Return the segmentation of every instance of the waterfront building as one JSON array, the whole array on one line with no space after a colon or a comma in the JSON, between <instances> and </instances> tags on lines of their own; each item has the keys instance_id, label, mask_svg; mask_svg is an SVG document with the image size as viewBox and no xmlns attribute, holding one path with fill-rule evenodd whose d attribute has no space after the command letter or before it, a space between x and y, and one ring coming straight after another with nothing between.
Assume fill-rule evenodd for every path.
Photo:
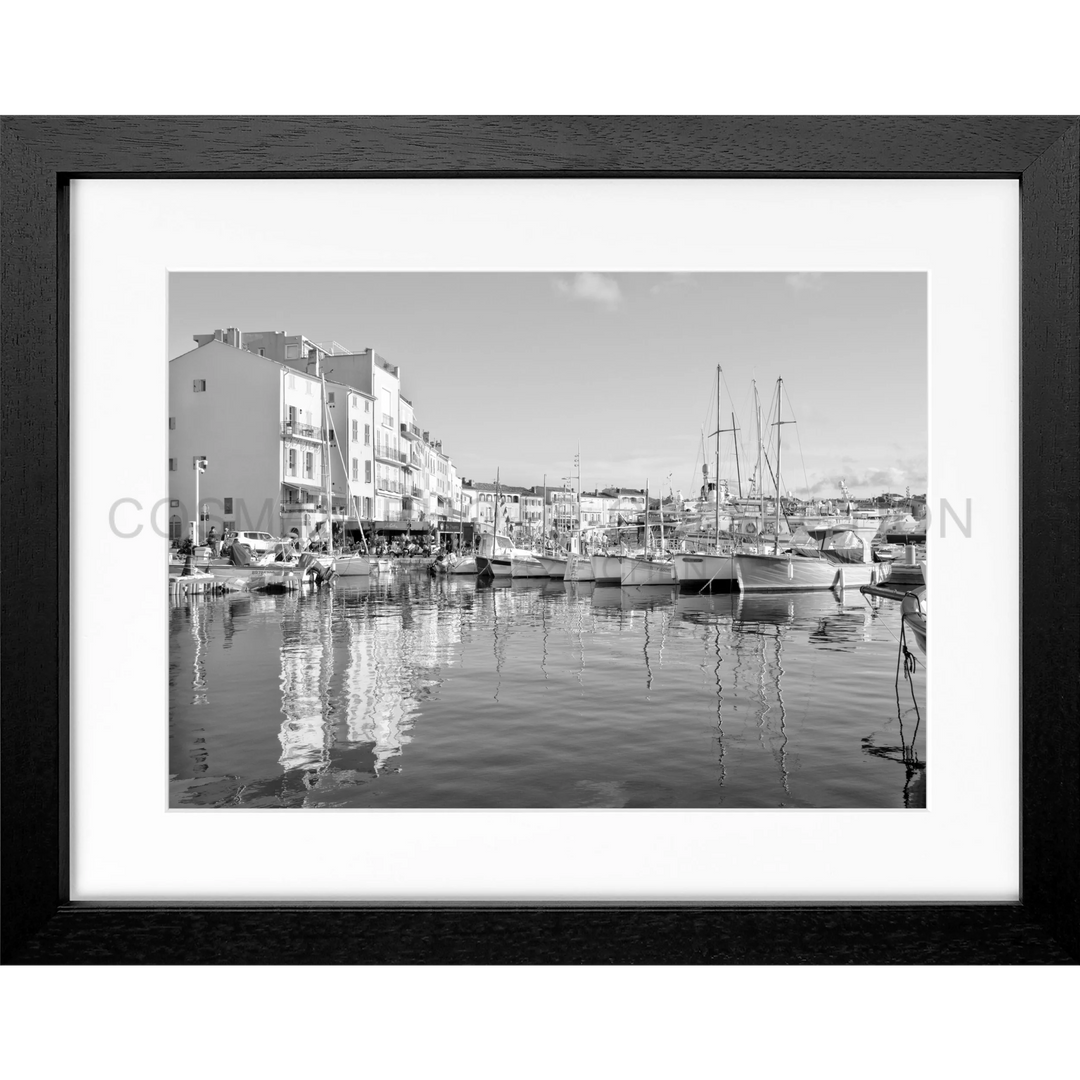
<instances>
[{"instance_id":1,"label":"waterfront building","mask_svg":"<svg viewBox=\"0 0 1080 1080\"><path fill-rule=\"evenodd\" d=\"M579 527L579 516L578 495L568 483L562 487L542 489L548 503L548 514L549 528L554 528L560 532L569 532L575 530Z\"/></svg>"},{"instance_id":2,"label":"waterfront building","mask_svg":"<svg viewBox=\"0 0 1080 1080\"><path fill-rule=\"evenodd\" d=\"M187 534L189 521L195 520L196 474L199 486L200 540L210 528L264 531L281 535L287 532L284 507L304 536L326 522L324 445L322 384L319 379L240 346L238 331L217 331L219 335L197 335L198 347L171 360L169 367L169 474L170 534L175 540Z\"/></svg>"},{"instance_id":3,"label":"waterfront building","mask_svg":"<svg viewBox=\"0 0 1080 1080\"><path fill-rule=\"evenodd\" d=\"M541 530L544 515L542 495L538 495L535 488L504 484L471 482L469 489L475 497L476 503L475 521L482 527L490 529L496 518L496 495L498 492L499 504L498 522L500 530L522 539L538 537Z\"/></svg>"},{"instance_id":4,"label":"waterfront building","mask_svg":"<svg viewBox=\"0 0 1080 1080\"><path fill-rule=\"evenodd\" d=\"M536 494L534 489L522 488L520 496L520 501L522 522L526 531L533 536L539 536L543 529L545 516L543 496Z\"/></svg>"},{"instance_id":5,"label":"waterfront building","mask_svg":"<svg viewBox=\"0 0 1080 1080\"><path fill-rule=\"evenodd\" d=\"M602 494L610 500L608 507L608 522L611 527L639 522L645 510L645 490L629 488L617 487L604 489Z\"/></svg>"},{"instance_id":6,"label":"waterfront building","mask_svg":"<svg viewBox=\"0 0 1080 1080\"><path fill-rule=\"evenodd\" d=\"M402 523L402 503L405 487L404 463L407 459L400 446L400 369L380 356L371 348L355 352L335 341L316 343L301 335L286 335L282 332L259 331L242 334L243 347L282 362L294 369L316 377L323 375L337 383L359 391L372 402L370 425L373 466L373 510L377 525Z\"/></svg>"},{"instance_id":7,"label":"waterfront building","mask_svg":"<svg viewBox=\"0 0 1080 1080\"><path fill-rule=\"evenodd\" d=\"M616 523L611 518L610 511L615 503L615 498L603 492L588 492L582 494L580 503L581 521L582 530L603 530Z\"/></svg>"},{"instance_id":8,"label":"waterfront building","mask_svg":"<svg viewBox=\"0 0 1080 1080\"><path fill-rule=\"evenodd\" d=\"M399 420L402 452L405 458L402 471L404 486L401 503L401 517L403 521L420 523L426 520L427 512L426 457L423 434L416 422L412 401L399 393Z\"/></svg>"},{"instance_id":9,"label":"waterfront building","mask_svg":"<svg viewBox=\"0 0 1080 1080\"><path fill-rule=\"evenodd\" d=\"M480 510L479 495L472 481L467 479L462 479L460 487L460 496L461 518L462 522L470 524L474 530L480 525Z\"/></svg>"},{"instance_id":10,"label":"waterfront building","mask_svg":"<svg viewBox=\"0 0 1080 1080\"><path fill-rule=\"evenodd\" d=\"M353 540L362 528L366 536L374 522L374 460L372 444L372 421L374 413L374 400L372 396L340 383L326 381L327 413L330 420L330 463L333 498L336 512L343 514L346 533Z\"/></svg>"},{"instance_id":11,"label":"waterfront building","mask_svg":"<svg viewBox=\"0 0 1080 1080\"><path fill-rule=\"evenodd\" d=\"M315 342L303 335L289 335L281 331L242 332L235 327L194 336L198 349L224 349L248 355L277 370L289 396L299 386L299 400L281 398L273 413L283 446L274 448L273 460L282 460L282 481L269 510L258 517L261 524L234 525L286 534L295 527L304 537L324 526L330 517L325 496L325 471L329 471L335 524L390 534L408 531L461 531L462 488L453 463L440 443L418 425L412 401L401 393L401 370L369 348L357 353L336 341ZM260 403L253 404L240 379L230 384L234 407L243 402L245 424L258 425ZM176 494L172 527L174 534L186 528L185 510ZM263 475L249 485L265 502L268 481ZM218 442L210 435L196 442L217 450ZM321 384L325 378L328 414L324 414ZM235 422L222 428L224 437L235 433ZM179 457L187 450L178 440Z\"/></svg>"}]
</instances>

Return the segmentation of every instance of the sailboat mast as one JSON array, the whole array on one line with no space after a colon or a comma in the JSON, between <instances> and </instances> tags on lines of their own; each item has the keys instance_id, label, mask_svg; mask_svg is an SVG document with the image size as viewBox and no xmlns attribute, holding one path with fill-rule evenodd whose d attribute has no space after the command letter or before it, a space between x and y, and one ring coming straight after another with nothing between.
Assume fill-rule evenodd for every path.
<instances>
[{"instance_id":1,"label":"sailboat mast","mask_svg":"<svg viewBox=\"0 0 1080 1080\"><path fill-rule=\"evenodd\" d=\"M547 494L546 479L546 474L544 474L543 480L542 519L541 551L546 551L547 536L546 517Z\"/></svg>"},{"instance_id":2,"label":"sailboat mast","mask_svg":"<svg viewBox=\"0 0 1080 1080\"><path fill-rule=\"evenodd\" d=\"M646 497L644 522L645 526L645 557L648 559L650 534L649 525L649 482L647 477L645 493Z\"/></svg>"},{"instance_id":3,"label":"sailboat mast","mask_svg":"<svg viewBox=\"0 0 1080 1080\"><path fill-rule=\"evenodd\" d=\"M578 545L579 553L581 552L582 544L583 527L581 507L581 484L580 461L580 444L578 444L575 460L577 467L577 510L578 532Z\"/></svg>"},{"instance_id":4,"label":"sailboat mast","mask_svg":"<svg viewBox=\"0 0 1080 1080\"><path fill-rule=\"evenodd\" d=\"M778 431L777 448L776 497L775 532L774 539L774 554L778 553L780 526L781 500L781 462L782 420L781 416L782 404L782 378L778 378L777 385L777 427Z\"/></svg>"},{"instance_id":5,"label":"sailboat mast","mask_svg":"<svg viewBox=\"0 0 1080 1080\"><path fill-rule=\"evenodd\" d=\"M660 537L660 557L663 558L665 549L664 515L663 506L662 485L659 501ZM669 477L669 491L670 489L670 475Z\"/></svg>"},{"instance_id":6,"label":"sailboat mast","mask_svg":"<svg viewBox=\"0 0 1080 1080\"><path fill-rule=\"evenodd\" d=\"M331 468L331 460L329 442L330 421L325 376L322 372L321 365L319 373L322 389L324 439L324 462L327 509L328 539L328 553L333 556L332 497Z\"/></svg>"},{"instance_id":7,"label":"sailboat mast","mask_svg":"<svg viewBox=\"0 0 1080 1080\"><path fill-rule=\"evenodd\" d=\"M753 384L756 418L758 453L756 474L755 474L760 507L761 527L764 528L764 518L765 508L762 478L762 453L763 449L761 423L761 407L755 379Z\"/></svg>"},{"instance_id":8,"label":"sailboat mast","mask_svg":"<svg viewBox=\"0 0 1080 1080\"><path fill-rule=\"evenodd\" d=\"M738 488L740 501L742 498L741 479L741 475L738 452L738 442L735 415L732 411L732 429L734 446Z\"/></svg>"},{"instance_id":9,"label":"sailboat mast","mask_svg":"<svg viewBox=\"0 0 1080 1080\"><path fill-rule=\"evenodd\" d=\"M716 395L717 417L717 425L714 486L715 492L714 548L716 553L719 553L720 546L719 531L719 515L720 495L719 482L720 460L720 438L719 425L720 421L721 367L717 364L717 390Z\"/></svg>"}]
</instances>

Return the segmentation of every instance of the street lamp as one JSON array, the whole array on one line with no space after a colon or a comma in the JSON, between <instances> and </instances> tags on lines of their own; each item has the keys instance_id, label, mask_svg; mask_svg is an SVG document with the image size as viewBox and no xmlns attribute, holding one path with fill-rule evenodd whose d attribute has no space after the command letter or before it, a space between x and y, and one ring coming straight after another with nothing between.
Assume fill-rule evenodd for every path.
<instances>
[{"instance_id":1,"label":"street lamp","mask_svg":"<svg viewBox=\"0 0 1080 1080\"><path fill-rule=\"evenodd\" d=\"M194 542L196 547L200 545L201 521L202 517L199 499L199 478L202 473L206 471L207 465L207 458L204 456L196 456L193 460L193 466L196 472L195 483L195 501L196 517Z\"/></svg>"}]
</instances>

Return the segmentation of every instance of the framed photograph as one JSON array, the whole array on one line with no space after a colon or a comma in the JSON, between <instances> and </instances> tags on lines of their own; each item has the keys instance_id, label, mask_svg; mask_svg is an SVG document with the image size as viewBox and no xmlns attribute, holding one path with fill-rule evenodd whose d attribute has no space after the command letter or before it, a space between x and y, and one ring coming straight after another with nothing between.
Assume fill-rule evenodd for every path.
<instances>
[{"instance_id":1,"label":"framed photograph","mask_svg":"<svg viewBox=\"0 0 1080 1080\"><path fill-rule=\"evenodd\" d=\"M6 962L823 963L1071 963L1077 958L1076 569L1062 542L1077 529L1078 127L1075 118L507 118L70 118L5 118L3 130L4 481L13 566L35 567L35 585L4 575L4 747L31 783L4 785Z\"/></svg>"}]
</instances>

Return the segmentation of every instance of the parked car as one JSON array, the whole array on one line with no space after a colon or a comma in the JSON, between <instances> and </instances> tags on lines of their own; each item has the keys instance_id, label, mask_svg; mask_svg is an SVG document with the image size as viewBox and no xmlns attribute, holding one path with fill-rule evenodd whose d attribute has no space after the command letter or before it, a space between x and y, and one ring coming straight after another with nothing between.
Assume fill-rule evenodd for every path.
<instances>
[{"instance_id":1,"label":"parked car","mask_svg":"<svg viewBox=\"0 0 1080 1080\"><path fill-rule=\"evenodd\" d=\"M277 545L283 542L278 538L266 532L250 531L240 531L236 534L235 541L248 546L253 553L260 554L274 552Z\"/></svg>"}]
</instances>

